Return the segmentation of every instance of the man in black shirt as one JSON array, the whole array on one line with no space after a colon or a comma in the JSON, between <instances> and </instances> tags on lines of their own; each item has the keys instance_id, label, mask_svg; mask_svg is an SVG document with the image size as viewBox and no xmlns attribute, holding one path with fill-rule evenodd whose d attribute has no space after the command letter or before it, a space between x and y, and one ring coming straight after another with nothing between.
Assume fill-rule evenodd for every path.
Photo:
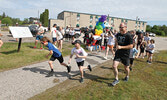
<instances>
[{"instance_id":1,"label":"man in black shirt","mask_svg":"<svg viewBox=\"0 0 167 100\"><path fill-rule=\"evenodd\" d=\"M115 57L113 63L113 70L115 77L115 79L112 84L114 86L119 83L118 76L118 70L117 68L119 64L119 62L122 62L125 68L126 74L126 76L124 80L127 81L128 81L129 77L129 67L130 59L129 57L130 53L130 49L133 48L133 40L130 34L128 33L127 32L127 26L123 23L121 23L119 29L120 27L120 34L119 32L116 36L116 41L115 41L117 52L116 50Z\"/></svg>"}]
</instances>

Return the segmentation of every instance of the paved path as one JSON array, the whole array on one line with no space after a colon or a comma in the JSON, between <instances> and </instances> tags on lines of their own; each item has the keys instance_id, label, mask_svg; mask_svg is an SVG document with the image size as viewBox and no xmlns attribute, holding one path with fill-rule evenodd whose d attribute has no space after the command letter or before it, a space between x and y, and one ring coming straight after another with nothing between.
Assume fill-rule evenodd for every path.
<instances>
[{"instance_id":1,"label":"paved path","mask_svg":"<svg viewBox=\"0 0 167 100\"><path fill-rule=\"evenodd\" d=\"M19 68L3 72L0 73L0 100L25 100L44 91L49 88L53 87L53 86L62 82L66 80L68 77L67 71L65 67L60 65L57 60L56 62L55 60L54 65L55 75L51 77L46 77L48 72L50 71L50 69L47 61L44 62L35 64ZM104 53L99 53L97 54L93 54L89 55L85 62L86 67L89 63L92 67L94 67L100 63L107 61L102 58L103 55L104 57ZM71 63L72 69L71 75L75 75L79 73L78 68L76 64L75 59L72 59L72 63L73 61L72 65ZM68 62L69 56L65 57L64 56L66 64ZM58 79L60 81L56 83L54 81Z\"/></svg>"}]
</instances>

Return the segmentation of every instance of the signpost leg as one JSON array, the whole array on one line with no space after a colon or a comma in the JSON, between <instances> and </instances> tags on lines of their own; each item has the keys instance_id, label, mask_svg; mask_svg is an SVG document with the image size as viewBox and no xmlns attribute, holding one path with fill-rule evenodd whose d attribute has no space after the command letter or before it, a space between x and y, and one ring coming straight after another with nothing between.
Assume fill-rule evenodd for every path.
<instances>
[{"instance_id":1,"label":"signpost leg","mask_svg":"<svg viewBox=\"0 0 167 100\"><path fill-rule=\"evenodd\" d=\"M22 38L19 38L18 50L19 53L21 46Z\"/></svg>"}]
</instances>

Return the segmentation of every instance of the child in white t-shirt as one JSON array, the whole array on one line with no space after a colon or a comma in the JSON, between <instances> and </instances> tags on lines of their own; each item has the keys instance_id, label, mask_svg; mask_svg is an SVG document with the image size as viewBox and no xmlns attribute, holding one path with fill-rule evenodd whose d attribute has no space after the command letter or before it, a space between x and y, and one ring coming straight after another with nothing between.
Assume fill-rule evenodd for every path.
<instances>
[{"instance_id":1,"label":"child in white t-shirt","mask_svg":"<svg viewBox=\"0 0 167 100\"><path fill-rule=\"evenodd\" d=\"M107 44L107 48L104 59L107 59L108 54L109 50L110 48L111 50L111 51L114 58L115 54L115 53L113 49L115 44L115 37L110 30L109 32L108 30L108 37L109 39Z\"/></svg>"},{"instance_id":2,"label":"child in white t-shirt","mask_svg":"<svg viewBox=\"0 0 167 100\"><path fill-rule=\"evenodd\" d=\"M81 77L80 82L83 83L84 73L84 71L83 73L84 69L90 69L88 70L92 71L91 66L89 65L86 67L84 67L84 61L88 54L86 53L84 49L80 46L81 42L80 40L75 40L74 45L75 43L75 47L72 49L70 57L68 64L72 63L71 62L72 57L75 53L76 57L75 58L81 74Z\"/></svg>"},{"instance_id":3,"label":"child in white t-shirt","mask_svg":"<svg viewBox=\"0 0 167 100\"><path fill-rule=\"evenodd\" d=\"M150 44L148 46L148 51L149 55L148 53L148 59L147 61L150 65L152 63L153 53L154 53L155 43L154 45L155 41L156 40L151 39L150 42Z\"/></svg>"}]
</instances>

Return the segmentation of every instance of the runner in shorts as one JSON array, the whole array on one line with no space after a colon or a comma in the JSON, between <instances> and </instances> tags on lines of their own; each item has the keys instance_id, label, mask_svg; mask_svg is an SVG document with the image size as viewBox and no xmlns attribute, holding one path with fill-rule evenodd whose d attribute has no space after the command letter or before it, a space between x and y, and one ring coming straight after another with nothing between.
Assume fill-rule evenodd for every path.
<instances>
[{"instance_id":1,"label":"runner in shorts","mask_svg":"<svg viewBox=\"0 0 167 100\"><path fill-rule=\"evenodd\" d=\"M80 74L81 72L81 77L80 82L83 83L84 82L83 78L84 80L84 71L83 73L84 69L90 69L88 70L92 71L92 69L90 65L89 64L86 68L84 65L85 58L86 58L88 54L86 53L84 49L79 45L81 45L81 41L79 40L75 40L74 45L75 43L75 47L72 49L70 58L68 64L72 63L71 62L72 57L75 53L76 57L75 58L78 66L79 68Z\"/></svg>"},{"instance_id":2,"label":"runner in shorts","mask_svg":"<svg viewBox=\"0 0 167 100\"><path fill-rule=\"evenodd\" d=\"M61 65L65 66L67 68L68 74L71 70L71 66L68 66L68 65L64 63L64 61L63 57L61 53L57 48L56 46L52 44L50 40L46 37L45 36L42 40L42 42L47 48L48 46L48 48L50 52L47 56L46 54L47 59L50 55L52 55L50 59L49 63L51 70L48 74L47 76L50 77L48 76L53 76L54 73L53 68L53 61L55 61L57 59Z\"/></svg>"},{"instance_id":3,"label":"runner in shorts","mask_svg":"<svg viewBox=\"0 0 167 100\"><path fill-rule=\"evenodd\" d=\"M126 77L125 75L124 81L128 81L129 77L129 72L130 72L129 68L130 60L129 55L130 57L130 49L134 48L133 47L133 40L130 34L128 33L127 32L127 28L126 24L122 23L121 22L119 29L120 27L120 34L119 32L116 36L115 44L116 44L117 51L116 51L113 63L113 70L115 78L115 79L112 83L111 85L114 86L119 83L118 74L118 68L117 68L120 62L122 62L124 66L126 73Z\"/></svg>"}]
</instances>

